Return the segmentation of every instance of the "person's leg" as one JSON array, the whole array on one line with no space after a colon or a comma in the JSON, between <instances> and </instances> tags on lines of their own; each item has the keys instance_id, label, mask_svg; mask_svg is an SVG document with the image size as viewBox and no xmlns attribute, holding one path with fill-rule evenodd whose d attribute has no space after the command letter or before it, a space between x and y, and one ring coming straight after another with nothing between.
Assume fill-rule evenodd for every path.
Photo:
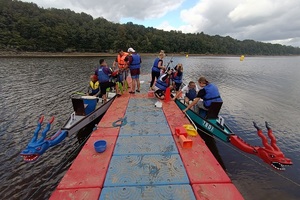
<instances>
[{"instance_id":1,"label":"person's leg","mask_svg":"<svg viewBox=\"0 0 300 200\"><path fill-rule=\"evenodd\" d=\"M154 83L156 77L156 73L153 71L151 72L151 76L150 89L151 89Z\"/></svg>"},{"instance_id":2,"label":"person's leg","mask_svg":"<svg viewBox=\"0 0 300 200\"><path fill-rule=\"evenodd\" d=\"M184 102L187 104L189 104L189 98L185 96L184 98Z\"/></svg>"},{"instance_id":3,"label":"person's leg","mask_svg":"<svg viewBox=\"0 0 300 200\"><path fill-rule=\"evenodd\" d=\"M197 105L199 108L200 109L207 111L208 109L204 106L203 101L199 101L197 104Z\"/></svg>"},{"instance_id":4,"label":"person's leg","mask_svg":"<svg viewBox=\"0 0 300 200\"><path fill-rule=\"evenodd\" d=\"M100 85L100 89L101 91L99 95L100 97L101 95L102 101L103 103L106 98L106 88L105 83L101 83Z\"/></svg>"},{"instance_id":5,"label":"person's leg","mask_svg":"<svg viewBox=\"0 0 300 200\"><path fill-rule=\"evenodd\" d=\"M132 87L131 85L132 92L135 92L136 78L132 78Z\"/></svg>"},{"instance_id":6,"label":"person's leg","mask_svg":"<svg viewBox=\"0 0 300 200\"><path fill-rule=\"evenodd\" d=\"M140 92L140 86L139 73L140 73L139 71L137 76L136 74L137 87L137 92Z\"/></svg>"}]
</instances>

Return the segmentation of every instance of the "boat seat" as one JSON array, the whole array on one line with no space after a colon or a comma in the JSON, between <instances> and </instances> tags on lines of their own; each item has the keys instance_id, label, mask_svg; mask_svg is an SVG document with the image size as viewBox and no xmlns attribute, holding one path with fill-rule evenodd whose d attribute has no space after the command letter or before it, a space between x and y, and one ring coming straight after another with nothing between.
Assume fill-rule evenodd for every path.
<instances>
[{"instance_id":1,"label":"boat seat","mask_svg":"<svg viewBox=\"0 0 300 200\"><path fill-rule=\"evenodd\" d=\"M223 102L212 102L208 110L205 118L208 119L217 119L218 117L218 115L222 106Z\"/></svg>"},{"instance_id":2,"label":"boat seat","mask_svg":"<svg viewBox=\"0 0 300 200\"><path fill-rule=\"evenodd\" d=\"M75 115L85 116L85 108L83 99L73 98L72 97L72 102L73 108L75 112Z\"/></svg>"}]
</instances>

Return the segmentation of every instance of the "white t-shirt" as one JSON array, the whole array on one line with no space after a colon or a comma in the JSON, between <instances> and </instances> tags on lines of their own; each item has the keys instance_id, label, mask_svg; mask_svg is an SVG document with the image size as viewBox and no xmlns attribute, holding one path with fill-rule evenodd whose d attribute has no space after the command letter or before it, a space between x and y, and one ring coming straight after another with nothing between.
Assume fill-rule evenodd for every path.
<instances>
[{"instance_id":1,"label":"white t-shirt","mask_svg":"<svg viewBox=\"0 0 300 200\"><path fill-rule=\"evenodd\" d=\"M189 88L188 85L185 86L181 89L183 90L181 90L183 95L185 96L187 92L188 93L189 92ZM196 86L196 93L198 93L200 89L197 84Z\"/></svg>"}]
</instances>

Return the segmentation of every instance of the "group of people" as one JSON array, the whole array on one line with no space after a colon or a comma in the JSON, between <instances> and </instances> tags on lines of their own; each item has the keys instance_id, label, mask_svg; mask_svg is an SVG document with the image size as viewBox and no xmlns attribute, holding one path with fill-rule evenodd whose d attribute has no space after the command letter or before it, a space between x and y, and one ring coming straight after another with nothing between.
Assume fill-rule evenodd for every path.
<instances>
[{"instance_id":1,"label":"group of people","mask_svg":"<svg viewBox=\"0 0 300 200\"><path fill-rule=\"evenodd\" d=\"M151 75L150 90L153 90L156 97L161 100L165 99L166 91L168 89L177 91L173 99L174 100L183 95L185 103L188 104L187 108L182 111L184 112L197 104L201 109L208 110L212 102L218 102L222 100L217 86L210 82L202 75L198 80L199 87L194 81L190 81L189 84L181 88L183 80L183 66L180 62L173 68L169 67L170 61L166 67L164 64L164 60L165 54L163 50L161 50L158 56L154 61L151 71ZM142 63L141 56L131 47L125 52L120 49L116 58L113 64L113 69L109 68L105 60L100 58L99 62L100 66L96 69L94 74L90 77L90 81L87 94L95 96L102 96L103 102L107 102L106 92L108 88L115 88L118 97L121 95L116 83L117 82L112 81L112 76L116 77L118 82L123 85L127 84L127 78L130 72L132 83L129 87L132 89L129 93L133 94L136 92L140 92L140 80L139 80L141 64Z\"/></svg>"},{"instance_id":2,"label":"group of people","mask_svg":"<svg viewBox=\"0 0 300 200\"><path fill-rule=\"evenodd\" d=\"M182 95L184 95L184 100L186 104L188 104L187 108L182 111L185 112L192 107L197 104L199 108L204 110L208 110L212 102L221 102L222 100L217 86L210 82L202 75L198 80L199 88L194 81L190 81L188 85L185 86L180 90L183 81L183 65L180 63L176 65L173 69L167 66L167 67L163 65L163 58L166 56L162 50L154 61L152 68L151 76L152 76L150 84L150 89L154 90L154 93L157 98L161 100L165 99L166 91L168 87L171 91L173 88L176 92L176 95L173 97L173 101Z\"/></svg>"},{"instance_id":3,"label":"group of people","mask_svg":"<svg viewBox=\"0 0 300 200\"><path fill-rule=\"evenodd\" d=\"M107 96L106 92L108 88L115 88L117 96L121 96L119 89L119 87L117 87L117 83L112 80L112 77L114 77L123 85L127 84L126 80L129 73L129 71L132 79L131 90L129 93L134 94L136 90L136 92L140 92L140 82L139 77L140 73L140 69L142 61L140 55L136 53L134 49L130 47L126 53L122 50L118 50L118 54L113 64L113 69L108 67L108 66L104 58L99 60L99 65L95 71L94 75L91 75L87 94L93 96L102 97L104 103L107 101Z\"/></svg>"}]
</instances>

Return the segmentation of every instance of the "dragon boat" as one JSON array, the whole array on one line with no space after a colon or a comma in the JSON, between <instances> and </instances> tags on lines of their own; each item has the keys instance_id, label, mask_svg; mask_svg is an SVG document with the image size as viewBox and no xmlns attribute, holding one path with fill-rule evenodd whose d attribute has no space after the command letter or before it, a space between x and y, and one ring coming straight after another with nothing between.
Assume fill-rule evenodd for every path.
<instances>
[{"instance_id":1,"label":"dragon boat","mask_svg":"<svg viewBox=\"0 0 300 200\"><path fill-rule=\"evenodd\" d=\"M232 130L225 124L225 120L219 114L221 107L223 102L213 102L210 107L208 111L201 110L194 108L189 109L185 113L189 120L194 124L195 128L199 129L210 135L218 138L222 141L231 143L235 147L244 152L255 155L262 159L266 163L275 169L281 171L285 170L285 166L293 165L291 159L285 157L284 153L279 148L276 143L276 139L272 132L272 130L267 122L265 122L266 127L268 132L267 133L271 141L269 145L267 137L263 133L261 128L253 121L253 124L257 131L258 136L262 139L263 147L257 146L253 146L244 141L242 138L232 132ZM175 102L180 109L184 110L187 106L182 99L176 99Z\"/></svg>"},{"instance_id":2,"label":"dragon boat","mask_svg":"<svg viewBox=\"0 0 300 200\"><path fill-rule=\"evenodd\" d=\"M92 96L86 96L82 93L78 93L71 95L71 98L73 107L73 111L67 121L62 128L61 128L54 134L49 138L47 138L47 132L49 131L54 120L54 117L51 117L45 128L41 131L41 136L39 139L39 133L41 129L44 119L44 115L39 119L38 124L34 132L33 137L30 141L26 147L20 154L25 162L34 162L51 147L55 146L65 139L68 135L72 135L93 122L101 116L104 115L116 97L116 93L108 92L108 101L104 103L100 100L102 99Z\"/></svg>"}]
</instances>

